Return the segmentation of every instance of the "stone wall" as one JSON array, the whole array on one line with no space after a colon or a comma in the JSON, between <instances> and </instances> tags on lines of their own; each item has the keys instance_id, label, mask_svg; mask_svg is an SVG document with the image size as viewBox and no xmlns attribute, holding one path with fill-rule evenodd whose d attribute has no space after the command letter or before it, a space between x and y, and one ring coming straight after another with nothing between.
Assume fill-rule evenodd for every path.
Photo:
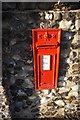
<instances>
[{"instance_id":1,"label":"stone wall","mask_svg":"<svg viewBox=\"0 0 80 120\"><path fill-rule=\"evenodd\" d=\"M9 11L3 10L3 19L2 30L3 36L2 34L3 50L2 55L3 63L3 75L2 86L0 86L1 93L0 100L1 98L0 107L1 107L0 112L0 118L4 119L15 118L65 118L70 118L79 119L79 108L80 110L79 101L80 97L79 96L79 90L80 58L80 51L79 53L80 45L80 10L69 10L63 6L63 9L57 9L55 6L55 10L36 10L16 11ZM33 63L32 44L32 35L31 30L34 28L62 28L61 47L60 57L59 74L58 83L58 87L55 91L54 89L50 90L44 90L36 91L34 87Z\"/></svg>"}]
</instances>

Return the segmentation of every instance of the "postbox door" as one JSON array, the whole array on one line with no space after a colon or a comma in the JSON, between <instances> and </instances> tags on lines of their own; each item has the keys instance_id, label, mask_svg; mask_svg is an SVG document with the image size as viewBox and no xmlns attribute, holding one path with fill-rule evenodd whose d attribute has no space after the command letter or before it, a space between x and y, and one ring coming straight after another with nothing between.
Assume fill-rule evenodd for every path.
<instances>
[{"instance_id":1,"label":"postbox door","mask_svg":"<svg viewBox=\"0 0 80 120\"><path fill-rule=\"evenodd\" d=\"M55 85L56 77L55 78L56 74L56 70L57 66L56 67L57 57L57 49L55 48L51 49L53 48L49 49L51 48L47 48L43 47L45 48L39 48L38 50L37 63L38 67L37 65L38 69L38 84L37 85L39 89L53 89ZM46 54L45 52L46 50Z\"/></svg>"},{"instance_id":2,"label":"postbox door","mask_svg":"<svg viewBox=\"0 0 80 120\"><path fill-rule=\"evenodd\" d=\"M38 70L39 75L38 76L39 86L38 84L39 88L44 89L53 88L55 83L54 81L55 75L55 61L56 63L55 59L56 55L40 55L42 56L38 56L38 64L41 65L37 67L39 67Z\"/></svg>"}]
</instances>

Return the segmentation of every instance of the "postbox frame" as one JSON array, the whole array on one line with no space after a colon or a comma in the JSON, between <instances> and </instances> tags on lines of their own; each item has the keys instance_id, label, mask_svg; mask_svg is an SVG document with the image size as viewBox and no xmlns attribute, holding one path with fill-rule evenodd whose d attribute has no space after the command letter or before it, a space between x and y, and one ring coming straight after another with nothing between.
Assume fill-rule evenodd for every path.
<instances>
[{"instance_id":1,"label":"postbox frame","mask_svg":"<svg viewBox=\"0 0 80 120\"><path fill-rule=\"evenodd\" d=\"M60 28L58 29L49 28L47 29L43 29L37 28L39 29L32 29L32 39L33 51L34 65L34 74L35 84L35 88L36 90L49 89L56 89L57 88L58 80L58 75L59 65L60 51L60 47L61 33L61 29ZM36 57L38 56L37 53L37 47L40 45L36 42L38 38L37 37L38 32L46 32L47 31L52 31L54 34L56 30L57 34L59 35L57 37L59 38L57 40L59 44L59 45L56 50L57 50L57 54L56 67L56 73L55 77L54 86L50 87L52 86L49 87L48 85L48 88L43 88L45 87L41 88L39 86L39 80L38 79L39 75L38 71L39 67L38 69L39 66L36 65L40 63L37 63ZM54 47L57 46L57 42L56 42L55 41L55 46ZM42 50L42 47L45 48L43 47L45 46L40 46ZM48 45L51 47L52 47L54 46ZM45 47L47 47L46 44Z\"/></svg>"}]
</instances>

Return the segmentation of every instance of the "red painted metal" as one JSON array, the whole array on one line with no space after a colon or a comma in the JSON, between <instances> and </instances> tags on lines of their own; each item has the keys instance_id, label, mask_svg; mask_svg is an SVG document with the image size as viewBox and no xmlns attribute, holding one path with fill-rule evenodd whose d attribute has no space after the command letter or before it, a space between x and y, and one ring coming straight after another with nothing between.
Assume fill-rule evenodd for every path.
<instances>
[{"instance_id":1,"label":"red painted metal","mask_svg":"<svg viewBox=\"0 0 80 120\"><path fill-rule=\"evenodd\" d=\"M34 64L34 74L35 84L35 88L36 90L51 89L55 89L57 88L58 74L59 64L60 48L60 43L61 33L61 29L55 29L50 28L46 29L32 29L32 34L33 44L33 48Z\"/></svg>"}]
</instances>

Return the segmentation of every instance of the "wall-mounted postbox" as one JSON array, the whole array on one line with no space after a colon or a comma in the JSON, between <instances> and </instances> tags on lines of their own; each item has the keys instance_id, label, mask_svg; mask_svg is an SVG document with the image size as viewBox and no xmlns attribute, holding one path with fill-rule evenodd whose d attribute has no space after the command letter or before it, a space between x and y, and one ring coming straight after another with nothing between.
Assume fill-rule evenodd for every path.
<instances>
[{"instance_id":1,"label":"wall-mounted postbox","mask_svg":"<svg viewBox=\"0 0 80 120\"><path fill-rule=\"evenodd\" d=\"M33 48L34 64L34 73L35 83L35 87L37 90L50 89L55 89L57 88L58 72L59 64L60 48L60 41L61 33L61 29L53 29L47 28L49 29L33 29L32 32L33 44Z\"/></svg>"}]
</instances>

